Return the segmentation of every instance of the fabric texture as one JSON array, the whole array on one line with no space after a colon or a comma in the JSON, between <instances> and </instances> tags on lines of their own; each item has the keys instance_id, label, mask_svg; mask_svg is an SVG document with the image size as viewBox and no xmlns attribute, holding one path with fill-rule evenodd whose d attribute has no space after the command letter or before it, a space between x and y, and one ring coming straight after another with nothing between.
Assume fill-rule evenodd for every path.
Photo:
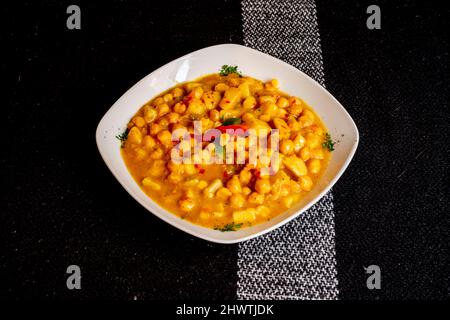
<instances>
[{"instance_id":1,"label":"fabric texture","mask_svg":"<svg viewBox=\"0 0 450 320\"><path fill-rule=\"evenodd\" d=\"M239 299L338 299L338 284L336 266L333 196L330 191L316 204L297 218L280 228L260 237L241 243L238 252L238 282L237 295ZM242 0L243 29L245 45L272 55L296 67L324 85L324 74L315 0L288 1L284 0Z\"/></svg>"}]
</instances>

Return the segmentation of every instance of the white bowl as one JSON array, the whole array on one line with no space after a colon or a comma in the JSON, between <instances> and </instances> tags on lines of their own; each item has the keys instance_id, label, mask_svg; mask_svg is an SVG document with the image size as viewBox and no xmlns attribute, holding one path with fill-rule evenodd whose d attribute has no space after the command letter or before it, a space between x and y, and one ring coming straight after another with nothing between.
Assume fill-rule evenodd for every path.
<instances>
[{"instance_id":1,"label":"white bowl","mask_svg":"<svg viewBox=\"0 0 450 320\"><path fill-rule=\"evenodd\" d=\"M337 181L350 163L358 144L359 136L355 123L345 109L329 92L308 76L294 67L278 59L250 48L233 44L225 44L208 47L188 54L165 65L146 76L120 97L101 119L96 132L96 140L99 151L109 169L129 194L144 207L158 217L170 224L194 236L214 242L223 243L235 243L259 236L281 226L304 212L320 199ZM218 72L223 64L237 65L242 73L264 81L274 78L279 80L281 90L291 95L298 96L311 106L324 122L333 138L340 141L336 145L330 162L320 182L295 206L267 222L232 232L222 232L193 224L176 216L160 206L146 195L132 177L125 165L120 152L120 142L115 136L124 131L129 120L139 109L145 103L160 93L181 82L192 80L204 75Z\"/></svg>"}]
</instances>

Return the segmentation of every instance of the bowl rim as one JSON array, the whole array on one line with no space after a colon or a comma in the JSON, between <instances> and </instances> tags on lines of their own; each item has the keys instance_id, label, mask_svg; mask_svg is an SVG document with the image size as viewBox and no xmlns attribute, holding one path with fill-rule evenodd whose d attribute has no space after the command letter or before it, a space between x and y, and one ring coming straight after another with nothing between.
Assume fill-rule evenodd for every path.
<instances>
[{"instance_id":1,"label":"bowl rim","mask_svg":"<svg viewBox=\"0 0 450 320\"><path fill-rule=\"evenodd\" d=\"M145 76L133 85L119 97L105 113L99 122L96 129L96 142L97 148L103 160L108 168L121 185L133 198L137 202L154 215L172 226L198 238L216 243L225 244L233 244L248 240L268 233L286 224L306 211L320 200L335 184L347 169L354 156L359 144L359 131L353 119L341 103L327 90L315 80L297 68L279 59L255 49L238 44L230 43L224 43L210 46L193 51L171 61L152 71ZM218 47L236 47L247 50L255 54L261 55L273 61L274 63L281 64L285 67L299 73L308 81L316 85L321 92L330 98L337 105L349 121L355 134L354 142L341 167L320 193L309 201L306 205L282 220L257 232L244 236L228 239L215 238L205 234L200 234L193 230L182 224L178 224L166 217L165 211L183 221L183 220L160 205L146 194L148 199L161 209L161 212L154 212L147 207L146 203L139 198L131 189L127 182L122 179L114 167L109 161L103 149L100 137L102 136L102 129L108 116L115 108L118 102L130 95L134 88L140 85L155 73L168 66L196 54ZM186 221L194 226L212 230L188 221ZM238 235L240 230L239 230L232 233Z\"/></svg>"}]
</instances>

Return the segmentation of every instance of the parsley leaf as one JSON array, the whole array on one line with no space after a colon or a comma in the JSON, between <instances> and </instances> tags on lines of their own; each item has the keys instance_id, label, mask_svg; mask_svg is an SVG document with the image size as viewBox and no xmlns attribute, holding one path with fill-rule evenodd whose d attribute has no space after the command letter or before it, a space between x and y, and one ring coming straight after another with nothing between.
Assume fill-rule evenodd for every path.
<instances>
[{"instance_id":1,"label":"parsley leaf","mask_svg":"<svg viewBox=\"0 0 450 320\"><path fill-rule=\"evenodd\" d=\"M124 145L124 144L128 137L128 129L125 129L124 132L121 133L115 136L117 139L121 141L121 146L123 149Z\"/></svg>"},{"instance_id":2,"label":"parsley leaf","mask_svg":"<svg viewBox=\"0 0 450 320\"><path fill-rule=\"evenodd\" d=\"M322 142L322 147L329 150L330 152L334 151L334 147L335 143L336 142L332 141L331 135L328 133L325 134L325 139L323 143Z\"/></svg>"},{"instance_id":3,"label":"parsley leaf","mask_svg":"<svg viewBox=\"0 0 450 320\"><path fill-rule=\"evenodd\" d=\"M222 126L232 125L236 125L241 124L242 120L239 118L229 118L223 121Z\"/></svg>"},{"instance_id":4,"label":"parsley leaf","mask_svg":"<svg viewBox=\"0 0 450 320\"><path fill-rule=\"evenodd\" d=\"M242 75L240 71L238 71L238 66L235 66L223 65L222 68L219 73L222 76L226 76L230 74L234 73L242 77Z\"/></svg>"},{"instance_id":5,"label":"parsley leaf","mask_svg":"<svg viewBox=\"0 0 450 320\"><path fill-rule=\"evenodd\" d=\"M214 229L222 232L237 231L237 229L241 228L242 224L243 223L237 224L236 225L233 221L232 223L227 224L222 227L215 227Z\"/></svg>"}]
</instances>

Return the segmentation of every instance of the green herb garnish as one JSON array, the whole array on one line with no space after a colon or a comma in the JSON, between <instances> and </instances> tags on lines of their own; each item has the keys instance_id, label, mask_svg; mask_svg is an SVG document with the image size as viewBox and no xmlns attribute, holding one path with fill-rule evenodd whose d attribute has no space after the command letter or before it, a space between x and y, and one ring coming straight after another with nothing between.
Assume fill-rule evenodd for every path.
<instances>
[{"instance_id":1,"label":"green herb garnish","mask_svg":"<svg viewBox=\"0 0 450 320\"><path fill-rule=\"evenodd\" d=\"M241 124L242 121L241 118L229 118L225 120L224 120L222 124L224 126L230 125L234 125Z\"/></svg>"},{"instance_id":2,"label":"green herb garnish","mask_svg":"<svg viewBox=\"0 0 450 320\"><path fill-rule=\"evenodd\" d=\"M121 146L123 149L124 145L124 144L128 137L128 129L125 129L124 132L121 133L115 136L117 139L121 141Z\"/></svg>"},{"instance_id":3,"label":"green herb garnish","mask_svg":"<svg viewBox=\"0 0 450 320\"><path fill-rule=\"evenodd\" d=\"M224 225L223 227L215 227L214 229L222 232L237 231L237 229L241 228L242 224L243 223L237 224L236 225L233 221L232 223Z\"/></svg>"},{"instance_id":4,"label":"green herb garnish","mask_svg":"<svg viewBox=\"0 0 450 320\"><path fill-rule=\"evenodd\" d=\"M240 71L238 71L238 66L235 66L223 65L222 68L219 73L222 76L226 76L230 74L234 73L242 77L242 75Z\"/></svg>"},{"instance_id":5,"label":"green herb garnish","mask_svg":"<svg viewBox=\"0 0 450 320\"><path fill-rule=\"evenodd\" d=\"M334 151L334 148L335 142L333 142L330 134L328 133L325 134L325 139L323 143L322 142L322 147L329 150L330 152Z\"/></svg>"}]
</instances>

